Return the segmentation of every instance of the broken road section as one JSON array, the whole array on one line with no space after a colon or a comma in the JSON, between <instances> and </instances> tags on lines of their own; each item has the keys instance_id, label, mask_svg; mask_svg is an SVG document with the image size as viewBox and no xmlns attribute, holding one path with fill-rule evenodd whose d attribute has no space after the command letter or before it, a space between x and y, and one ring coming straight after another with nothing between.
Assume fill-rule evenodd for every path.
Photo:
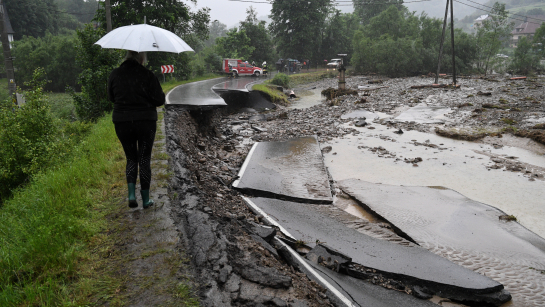
<instances>
[{"instance_id":1,"label":"broken road section","mask_svg":"<svg viewBox=\"0 0 545 307\"><path fill-rule=\"evenodd\" d=\"M322 204L332 203L332 197L327 173L323 164L322 156L316 137L304 137L281 142L259 142L254 144L247 157L239 173L239 179L234 181L233 187L248 194L266 197L280 198L292 201Z\"/></svg>"},{"instance_id":2,"label":"broken road section","mask_svg":"<svg viewBox=\"0 0 545 307\"><path fill-rule=\"evenodd\" d=\"M487 302L498 306L502 303L510 300L510 294L503 290L503 285L487 277L455 264L422 248L416 246L408 247L381 240L375 239L346 226L341 216L327 214L327 206L317 206L312 204L298 203L266 198L253 198L249 200L269 215L275 218L291 236L300 242L304 242L311 246L318 242L324 242L332 248L352 258L352 264L345 266L345 272L360 278L367 279L368 269L386 278L399 281L408 286L425 288L428 294L436 294L459 301L480 302Z\"/></svg>"},{"instance_id":3,"label":"broken road section","mask_svg":"<svg viewBox=\"0 0 545 307\"><path fill-rule=\"evenodd\" d=\"M502 283L513 296L513 303L517 306L541 306L545 300L545 290L542 271L545 270L545 240L527 229L515 221L505 221L501 218L506 215L503 211L488 205L470 199L453 190L439 187L418 187L377 184L355 179L350 179L337 182L340 188L369 210L383 218L392 224L397 233L431 251L463 266L492 278Z\"/></svg>"}]
</instances>

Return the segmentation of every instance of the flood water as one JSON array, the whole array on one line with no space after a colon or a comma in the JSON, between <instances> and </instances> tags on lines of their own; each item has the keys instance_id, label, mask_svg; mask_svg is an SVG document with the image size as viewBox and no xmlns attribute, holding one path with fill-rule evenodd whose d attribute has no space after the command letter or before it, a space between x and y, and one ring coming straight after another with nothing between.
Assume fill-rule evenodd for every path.
<instances>
[{"instance_id":1,"label":"flood water","mask_svg":"<svg viewBox=\"0 0 545 307\"><path fill-rule=\"evenodd\" d=\"M333 148L331 152L324 154L324 161L332 176L337 181L352 178L360 179L368 182L410 186L442 186L456 191L474 200L496 207L510 215L516 216L519 223L542 237L545 237L545 200L545 181L531 181L520 173L516 173L499 169L488 170L485 166L494 164L489 157L475 151L488 152L508 156L516 156L516 160L545 168L545 158L542 154L514 147L505 146L499 150L490 145L449 139L432 134L410 131L400 135L380 124L372 124L376 129L350 127L362 132L358 135L350 135L321 144L322 147L329 145ZM378 152L372 152L365 148L358 149L358 146L377 147L381 146L401 160L396 162L394 158L380 157ZM414 142L434 144L444 149L415 146ZM413 159L419 157L423 160L415 166L411 163L404 163L405 158Z\"/></svg>"}]
</instances>

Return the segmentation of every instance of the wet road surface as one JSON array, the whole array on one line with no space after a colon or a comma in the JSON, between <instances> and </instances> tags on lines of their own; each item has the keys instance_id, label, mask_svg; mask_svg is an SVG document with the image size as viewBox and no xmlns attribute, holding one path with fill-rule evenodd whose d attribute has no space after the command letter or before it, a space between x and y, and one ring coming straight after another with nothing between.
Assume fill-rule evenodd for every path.
<instances>
[{"instance_id":1,"label":"wet road surface","mask_svg":"<svg viewBox=\"0 0 545 307\"><path fill-rule=\"evenodd\" d=\"M233 187L250 194L265 195L275 197L281 197L295 201L318 203L333 203L327 175L323 162L321 152L316 137L306 137L283 142L259 142L254 144L247 157L239 173L240 178L233 183Z\"/></svg>"},{"instance_id":2,"label":"wet road surface","mask_svg":"<svg viewBox=\"0 0 545 307\"><path fill-rule=\"evenodd\" d=\"M224 100L211 89L214 85L226 83L226 78L218 78L214 79L184 84L176 87L169 92L166 97L166 106L173 105L189 108L201 109L212 108L227 106Z\"/></svg>"}]
</instances>

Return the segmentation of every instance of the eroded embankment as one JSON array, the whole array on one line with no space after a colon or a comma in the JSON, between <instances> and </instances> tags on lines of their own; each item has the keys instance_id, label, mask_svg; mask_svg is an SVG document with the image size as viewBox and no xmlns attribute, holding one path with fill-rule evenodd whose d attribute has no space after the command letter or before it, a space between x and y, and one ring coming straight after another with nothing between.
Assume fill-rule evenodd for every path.
<instances>
[{"instance_id":1,"label":"eroded embankment","mask_svg":"<svg viewBox=\"0 0 545 307\"><path fill-rule=\"evenodd\" d=\"M199 295L203 306L256 306L261 303L270 306L282 306L306 304L308 306L331 306L324 289L307 279L303 273L297 272L277 255L275 250L269 243L272 238L270 234L266 234L252 221L259 221L246 207L236 192L229 187L246 155L246 148L234 146L238 143L222 138L215 125L221 116L217 111L189 112L177 107L168 107L165 116L167 150L171 157L169 162L174 175L169 187L169 193L172 197L172 211L176 225L188 238L187 248L194 266Z\"/></svg>"}]
</instances>

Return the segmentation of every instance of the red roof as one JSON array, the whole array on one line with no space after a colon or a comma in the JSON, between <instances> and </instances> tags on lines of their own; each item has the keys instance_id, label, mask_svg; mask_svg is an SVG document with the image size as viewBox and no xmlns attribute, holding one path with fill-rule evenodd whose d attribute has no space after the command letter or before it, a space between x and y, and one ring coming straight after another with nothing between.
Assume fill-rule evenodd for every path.
<instances>
[{"instance_id":1,"label":"red roof","mask_svg":"<svg viewBox=\"0 0 545 307\"><path fill-rule=\"evenodd\" d=\"M511 34L534 34L536 31L541 25L541 24L545 22L545 15L532 15L527 17L527 21L522 23L515 27L515 30L512 31Z\"/></svg>"}]
</instances>

